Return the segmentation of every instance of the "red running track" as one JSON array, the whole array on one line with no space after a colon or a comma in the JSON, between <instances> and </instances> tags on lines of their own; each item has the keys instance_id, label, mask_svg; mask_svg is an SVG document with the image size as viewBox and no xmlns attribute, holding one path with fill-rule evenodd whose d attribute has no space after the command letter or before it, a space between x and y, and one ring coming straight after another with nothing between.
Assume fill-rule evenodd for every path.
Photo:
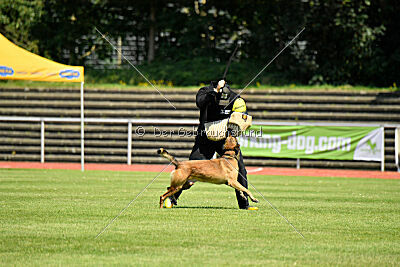
<instances>
[{"instance_id":1,"label":"red running track","mask_svg":"<svg viewBox=\"0 0 400 267\"><path fill-rule=\"evenodd\" d=\"M365 171L361 170L317 169L307 169L281 168L259 167L247 167L248 174L255 175L293 176L331 177L369 178L386 179L400 179L400 172L395 172ZM84 165L86 170L99 170L122 171L160 172L166 165L146 164L136 164L132 165L122 164L100 164L88 163ZM57 169L80 170L82 166L78 163L49 163L27 162L0 162L0 168L23 169ZM170 166L163 171L166 172L171 172L175 167Z\"/></svg>"}]
</instances>

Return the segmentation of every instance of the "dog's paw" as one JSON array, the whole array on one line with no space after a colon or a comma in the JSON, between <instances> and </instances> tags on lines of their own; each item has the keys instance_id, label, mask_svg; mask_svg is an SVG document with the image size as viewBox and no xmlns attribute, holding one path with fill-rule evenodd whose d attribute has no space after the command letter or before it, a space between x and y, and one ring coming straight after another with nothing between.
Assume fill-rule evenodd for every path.
<instances>
[{"instance_id":1,"label":"dog's paw","mask_svg":"<svg viewBox=\"0 0 400 267\"><path fill-rule=\"evenodd\" d=\"M250 199L252 200L252 202L258 203L259 201L255 198Z\"/></svg>"}]
</instances>

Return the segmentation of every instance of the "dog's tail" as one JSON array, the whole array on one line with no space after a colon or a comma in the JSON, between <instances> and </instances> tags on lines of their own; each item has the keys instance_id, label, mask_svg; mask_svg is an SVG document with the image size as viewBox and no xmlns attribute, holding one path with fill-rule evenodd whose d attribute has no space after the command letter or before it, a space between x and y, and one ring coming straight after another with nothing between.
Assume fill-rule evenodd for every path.
<instances>
[{"instance_id":1,"label":"dog's tail","mask_svg":"<svg viewBox=\"0 0 400 267\"><path fill-rule=\"evenodd\" d=\"M177 167L179 163L170 153L169 155L169 152L162 148L161 148L159 149L158 149L157 153L161 155L163 157L169 160L173 164Z\"/></svg>"}]
</instances>

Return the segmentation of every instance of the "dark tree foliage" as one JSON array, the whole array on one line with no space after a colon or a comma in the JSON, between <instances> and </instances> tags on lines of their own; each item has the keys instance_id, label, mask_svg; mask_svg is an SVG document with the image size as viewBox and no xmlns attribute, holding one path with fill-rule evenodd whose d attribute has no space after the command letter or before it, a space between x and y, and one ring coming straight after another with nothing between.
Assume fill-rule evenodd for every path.
<instances>
[{"instance_id":1,"label":"dark tree foliage","mask_svg":"<svg viewBox=\"0 0 400 267\"><path fill-rule=\"evenodd\" d=\"M133 36L145 41L146 48L136 52L141 55L136 60L151 78L157 80L170 80L176 85L196 84L221 77L226 63L237 43L241 44L227 76L233 83L244 85L304 27L307 28L293 44L277 58L255 82L274 84L297 83L361 84L365 85L388 86L399 83L400 55L400 23L398 18L400 3L396 0L304 0L300 1L284 0L255 0L251 1L229 0L195 0L191 1L145 0L123 0L119 1L103 0L15 0L11 1L0 1L0 32L17 44L29 50L58 61L69 64L85 64L90 56L94 54L101 58L110 58L113 48L96 32L95 26L113 40L119 36L124 44L127 37ZM141 82L141 78L131 71L130 75L124 68L117 71L112 71L112 75L131 83ZM107 76L106 70L100 75Z\"/></svg>"},{"instance_id":2,"label":"dark tree foliage","mask_svg":"<svg viewBox=\"0 0 400 267\"><path fill-rule=\"evenodd\" d=\"M38 45L39 39L32 38L31 34L35 24L39 22L43 13L43 0L37 0L28 1L24 0L16 0L10 1L0 0L0 33L6 36L10 40L16 44L32 52L38 53Z\"/></svg>"},{"instance_id":3,"label":"dark tree foliage","mask_svg":"<svg viewBox=\"0 0 400 267\"><path fill-rule=\"evenodd\" d=\"M344 1L340 2L333 0L315 0L309 2L309 6L305 16L307 20L308 30L305 37L308 42L307 48L308 52L314 53L316 68L315 74L312 79L316 81L331 83L363 83L363 81L366 65L371 62L374 55L374 45L377 39L383 36L385 28L383 24L372 25L369 19L368 11L371 7L369 0L357 1Z\"/></svg>"}]
</instances>

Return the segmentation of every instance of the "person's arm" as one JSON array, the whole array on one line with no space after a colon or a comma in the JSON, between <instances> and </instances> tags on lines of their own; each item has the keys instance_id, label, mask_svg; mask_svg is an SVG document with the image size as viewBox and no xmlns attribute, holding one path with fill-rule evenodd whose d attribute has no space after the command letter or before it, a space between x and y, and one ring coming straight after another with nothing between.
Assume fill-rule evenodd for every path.
<instances>
[{"instance_id":1,"label":"person's arm","mask_svg":"<svg viewBox=\"0 0 400 267\"><path fill-rule=\"evenodd\" d=\"M216 104L216 93L212 87L213 86L208 86L210 87L204 87L199 90L196 96L196 104L199 109L203 109L204 108L209 104Z\"/></svg>"},{"instance_id":2,"label":"person's arm","mask_svg":"<svg viewBox=\"0 0 400 267\"><path fill-rule=\"evenodd\" d=\"M225 85L225 81L222 80L218 82L217 88L213 88L212 84L208 87L204 87L199 90L196 96L196 104L199 109L203 108L209 104L217 104L216 101L216 95L219 90Z\"/></svg>"}]
</instances>

